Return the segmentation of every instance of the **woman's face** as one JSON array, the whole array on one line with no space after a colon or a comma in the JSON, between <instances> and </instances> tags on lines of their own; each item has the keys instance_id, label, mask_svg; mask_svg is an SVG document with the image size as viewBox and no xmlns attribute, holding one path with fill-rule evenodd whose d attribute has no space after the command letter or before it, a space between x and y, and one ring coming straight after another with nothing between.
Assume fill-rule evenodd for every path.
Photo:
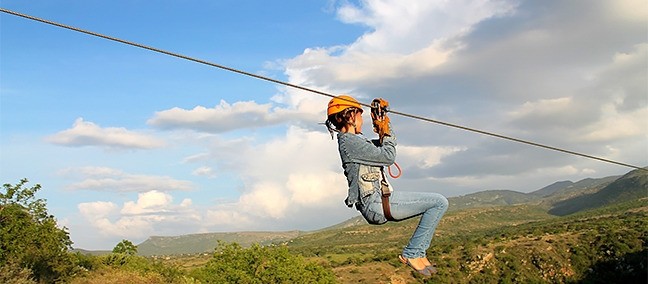
<instances>
[{"instance_id":1,"label":"woman's face","mask_svg":"<svg viewBox=\"0 0 648 284\"><path fill-rule=\"evenodd\" d=\"M360 111L356 111L355 118L355 132L357 133L361 133L363 121L362 114L362 109L358 110Z\"/></svg>"}]
</instances>

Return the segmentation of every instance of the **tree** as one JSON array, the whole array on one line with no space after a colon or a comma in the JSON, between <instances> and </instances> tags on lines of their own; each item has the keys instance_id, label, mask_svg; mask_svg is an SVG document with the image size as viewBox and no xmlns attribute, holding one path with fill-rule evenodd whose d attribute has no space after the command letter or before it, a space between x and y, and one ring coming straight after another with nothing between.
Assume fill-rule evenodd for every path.
<instances>
[{"instance_id":1,"label":"tree","mask_svg":"<svg viewBox=\"0 0 648 284\"><path fill-rule=\"evenodd\" d=\"M136 245L134 245L131 241L124 239L114 247L112 251L114 253L121 253L131 255L136 255L138 250Z\"/></svg>"},{"instance_id":2,"label":"tree","mask_svg":"<svg viewBox=\"0 0 648 284\"><path fill-rule=\"evenodd\" d=\"M65 228L58 228L54 216L48 214L45 200L35 198L35 194L42 188L39 184L27 188L28 179L22 179L17 185L4 184L0 193L0 266L16 266L27 271L31 271L32 276L36 281L51 283L66 280L72 273L74 266L68 252L72 243Z\"/></svg>"}]
</instances>

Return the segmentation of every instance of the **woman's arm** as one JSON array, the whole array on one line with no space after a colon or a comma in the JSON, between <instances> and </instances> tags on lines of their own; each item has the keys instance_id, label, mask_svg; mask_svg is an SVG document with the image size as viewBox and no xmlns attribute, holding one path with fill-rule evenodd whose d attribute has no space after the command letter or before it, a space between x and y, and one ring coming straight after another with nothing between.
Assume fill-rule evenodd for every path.
<instances>
[{"instance_id":1,"label":"woman's arm","mask_svg":"<svg viewBox=\"0 0 648 284\"><path fill-rule=\"evenodd\" d=\"M343 158L343 162L352 162L374 166L388 166L394 163L396 155L396 139L392 136L385 136L383 140L383 144L379 146L374 145L372 142L361 136L353 134L347 134L345 135L341 135L337 138L342 140L340 146L340 150L343 151L348 160Z\"/></svg>"}]
</instances>

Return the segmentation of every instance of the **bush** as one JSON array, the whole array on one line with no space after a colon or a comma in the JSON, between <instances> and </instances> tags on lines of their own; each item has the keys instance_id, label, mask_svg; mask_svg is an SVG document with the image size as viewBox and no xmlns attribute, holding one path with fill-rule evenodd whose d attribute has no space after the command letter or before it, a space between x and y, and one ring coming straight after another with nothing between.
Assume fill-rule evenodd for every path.
<instances>
[{"instance_id":1,"label":"bush","mask_svg":"<svg viewBox=\"0 0 648 284\"><path fill-rule=\"evenodd\" d=\"M104 267L80 277L75 278L71 283L74 284L119 284L123 283L140 284L153 284L174 283L165 281L164 278L157 274L153 273L142 273L137 271L133 271L112 267Z\"/></svg>"},{"instance_id":2,"label":"bush","mask_svg":"<svg viewBox=\"0 0 648 284\"><path fill-rule=\"evenodd\" d=\"M256 244L246 250L236 243L226 244L219 242L213 257L204 267L194 270L192 275L195 279L204 283L329 283L335 283L334 273L315 263L307 262L300 256L291 255L285 247L262 247Z\"/></svg>"},{"instance_id":3,"label":"bush","mask_svg":"<svg viewBox=\"0 0 648 284\"><path fill-rule=\"evenodd\" d=\"M186 275L179 268L143 257L124 253L112 253L98 257L101 264L112 269L118 269L127 272L137 273L140 275L150 277L155 276L164 280L164 283L183 283L180 280Z\"/></svg>"},{"instance_id":4,"label":"bush","mask_svg":"<svg viewBox=\"0 0 648 284\"><path fill-rule=\"evenodd\" d=\"M36 282L32 279L32 275L31 271L27 268L22 267L14 262L11 262L0 265L0 283L11 284L35 284Z\"/></svg>"}]
</instances>

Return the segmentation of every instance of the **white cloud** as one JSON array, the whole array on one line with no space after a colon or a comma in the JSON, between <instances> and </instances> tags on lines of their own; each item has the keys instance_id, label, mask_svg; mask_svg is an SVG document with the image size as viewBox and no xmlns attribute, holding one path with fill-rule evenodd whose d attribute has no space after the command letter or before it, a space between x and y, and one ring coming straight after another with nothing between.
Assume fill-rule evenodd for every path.
<instances>
[{"instance_id":1,"label":"white cloud","mask_svg":"<svg viewBox=\"0 0 648 284\"><path fill-rule=\"evenodd\" d=\"M270 104L258 104L252 101L243 101L230 104L223 100L221 100L220 104L212 108L206 108L202 106L198 106L193 109L189 110L177 108L156 112L153 118L148 120L148 124L163 129L191 129L211 133L221 133L237 129L252 128L260 128L274 125L286 122L290 120L295 120L304 119L303 114L294 110L277 107L274 107Z\"/></svg>"},{"instance_id":2,"label":"white cloud","mask_svg":"<svg viewBox=\"0 0 648 284\"><path fill-rule=\"evenodd\" d=\"M641 44L633 47L633 51L612 54L610 63L592 71L583 89L575 92L569 97L541 99L531 102L526 102L510 113L510 119L514 125L532 130L546 132L541 136L568 141L573 141L590 143L617 141L629 139L645 139L646 129L648 129L648 103L646 78L648 74L646 63L648 59L648 44Z\"/></svg>"},{"instance_id":3,"label":"white cloud","mask_svg":"<svg viewBox=\"0 0 648 284\"><path fill-rule=\"evenodd\" d=\"M59 171L59 175L73 178L82 181L75 182L67 186L68 189L75 190L88 190L101 191L124 192L145 192L153 190L164 191L185 190L189 190L194 187L190 181L178 180L168 176L143 175L139 174L129 174L117 169L105 167L81 167L79 168L69 168Z\"/></svg>"},{"instance_id":4,"label":"white cloud","mask_svg":"<svg viewBox=\"0 0 648 284\"><path fill-rule=\"evenodd\" d=\"M397 149L399 160L408 165L413 165L421 169L427 169L439 164L443 157L462 150L466 150L456 147L446 147L430 146L428 147L400 145Z\"/></svg>"},{"instance_id":5,"label":"white cloud","mask_svg":"<svg viewBox=\"0 0 648 284\"><path fill-rule=\"evenodd\" d=\"M648 145L648 108L638 109L631 112L620 113L614 105L607 105L602 107L603 108L601 120L584 129L583 134L578 140L588 142L612 142L616 140L627 139L638 139Z\"/></svg>"},{"instance_id":6,"label":"white cloud","mask_svg":"<svg viewBox=\"0 0 648 284\"><path fill-rule=\"evenodd\" d=\"M606 10L609 14L612 17L620 19L627 21L634 21L640 23L644 23L648 17L648 3L642 0L618 0L620 1L608 2L604 2Z\"/></svg>"},{"instance_id":7,"label":"white cloud","mask_svg":"<svg viewBox=\"0 0 648 284\"><path fill-rule=\"evenodd\" d=\"M307 207L312 207L312 204L325 205L325 207L333 207L340 204L340 198L344 198L344 187L332 186L333 185L341 185L343 181L343 176L339 172L327 171L323 171L318 173L298 174L289 174L286 183L286 187L291 197L290 201L295 204Z\"/></svg>"},{"instance_id":8,"label":"white cloud","mask_svg":"<svg viewBox=\"0 0 648 284\"><path fill-rule=\"evenodd\" d=\"M523 104L520 108L511 113L514 117L513 119L517 120L521 117L533 115L538 115L542 119L546 119L556 115L557 114L565 111L571 108L572 103L572 99L568 97L562 97L564 98L548 99L542 99L536 102L527 102Z\"/></svg>"},{"instance_id":9,"label":"white cloud","mask_svg":"<svg viewBox=\"0 0 648 284\"><path fill-rule=\"evenodd\" d=\"M114 213L117 207L114 203L110 202L97 201L95 202L82 203L77 206L81 214L85 216L92 216L93 219L103 219L109 217L113 213Z\"/></svg>"},{"instance_id":10,"label":"white cloud","mask_svg":"<svg viewBox=\"0 0 648 284\"><path fill-rule=\"evenodd\" d=\"M128 201L124 205L120 213L126 215L137 215L153 213L161 213L166 211L168 209L164 207L166 207L171 203L172 199L171 195L161 192L154 190L146 192L139 193L137 202Z\"/></svg>"},{"instance_id":11,"label":"white cloud","mask_svg":"<svg viewBox=\"0 0 648 284\"><path fill-rule=\"evenodd\" d=\"M136 201L126 201L120 209L115 203L102 201L81 203L78 206L79 211L86 221L90 223L102 236L117 239L141 240L153 234L162 232L173 233L174 229L182 228L184 230L196 230L199 226L202 217L195 209L191 208L192 203L190 199L185 199L179 204L173 204L173 199L170 194L157 191L139 193Z\"/></svg>"},{"instance_id":12,"label":"white cloud","mask_svg":"<svg viewBox=\"0 0 648 284\"><path fill-rule=\"evenodd\" d=\"M515 1L361 1L362 7L347 2L338 9L338 17L346 23L361 23L374 29L347 46L337 46L326 48L308 48L303 54L287 61L286 73L290 75L292 82L314 85L328 85L334 82L339 87L354 87L358 84L378 83L385 79L396 79L427 74L446 63L455 51L459 50L463 45L451 44L450 40L463 35L472 29L474 25L486 19L510 13L516 5Z\"/></svg>"},{"instance_id":13,"label":"white cloud","mask_svg":"<svg viewBox=\"0 0 648 284\"><path fill-rule=\"evenodd\" d=\"M208 210L206 214L205 221L202 223L208 228L227 228L227 230L235 231L242 230L250 230L250 229L258 226L257 222L248 214L243 213L238 210L232 206L219 206L219 209Z\"/></svg>"},{"instance_id":14,"label":"white cloud","mask_svg":"<svg viewBox=\"0 0 648 284\"><path fill-rule=\"evenodd\" d=\"M267 216L278 219L284 217L289 205L289 200L290 196L287 195L285 190L282 185L261 181L254 184L249 190L249 192L243 193L240 198L238 204L240 206L241 212L245 212L248 214L256 215L256 217L263 217Z\"/></svg>"},{"instance_id":15,"label":"white cloud","mask_svg":"<svg viewBox=\"0 0 648 284\"><path fill-rule=\"evenodd\" d=\"M326 131L312 131L292 126L285 135L259 144L247 140L246 145L236 144L245 151L229 151L229 142L216 139L210 153L212 162L219 166L220 171L236 173L244 183L240 197L235 201L218 205L210 209L209 214L218 217L208 222L215 224L231 224L224 216L241 220L240 224L247 224L251 227L263 227L271 223L285 223L300 217L294 215L303 210L318 212L328 211L332 208L344 208L343 201L346 196L346 182L340 167L336 141L332 141ZM224 162L228 166L221 166ZM204 162L203 158L198 162Z\"/></svg>"},{"instance_id":16,"label":"white cloud","mask_svg":"<svg viewBox=\"0 0 648 284\"><path fill-rule=\"evenodd\" d=\"M359 38L349 49L350 51L392 53L406 54L429 47L433 42L449 39L470 31L474 25L486 19L510 13L516 5L516 1L423 1L409 0L405 1L391 0L381 0L379 1L363 1L360 6L347 3L338 10L338 17L347 23L360 23L375 29L370 33L366 34Z\"/></svg>"},{"instance_id":17,"label":"white cloud","mask_svg":"<svg viewBox=\"0 0 648 284\"><path fill-rule=\"evenodd\" d=\"M78 118L74 123L71 129L64 130L46 138L47 142L67 146L97 146L110 148L129 149L149 149L162 147L165 144L160 140L151 136L138 133L122 128L113 127L103 128L94 123L82 120L84 118Z\"/></svg>"},{"instance_id":18,"label":"white cloud","mask_svg":"<svg viewBox=\"0 0 648 284\"><path fill-rule=\"evenodd\" d=\"M213 178L217 176L217 174L214 170L213 168L205 166L195 169L192 173L192 175L201 176L205 176L211 178Z\"/></svg>"}]
</instances>

